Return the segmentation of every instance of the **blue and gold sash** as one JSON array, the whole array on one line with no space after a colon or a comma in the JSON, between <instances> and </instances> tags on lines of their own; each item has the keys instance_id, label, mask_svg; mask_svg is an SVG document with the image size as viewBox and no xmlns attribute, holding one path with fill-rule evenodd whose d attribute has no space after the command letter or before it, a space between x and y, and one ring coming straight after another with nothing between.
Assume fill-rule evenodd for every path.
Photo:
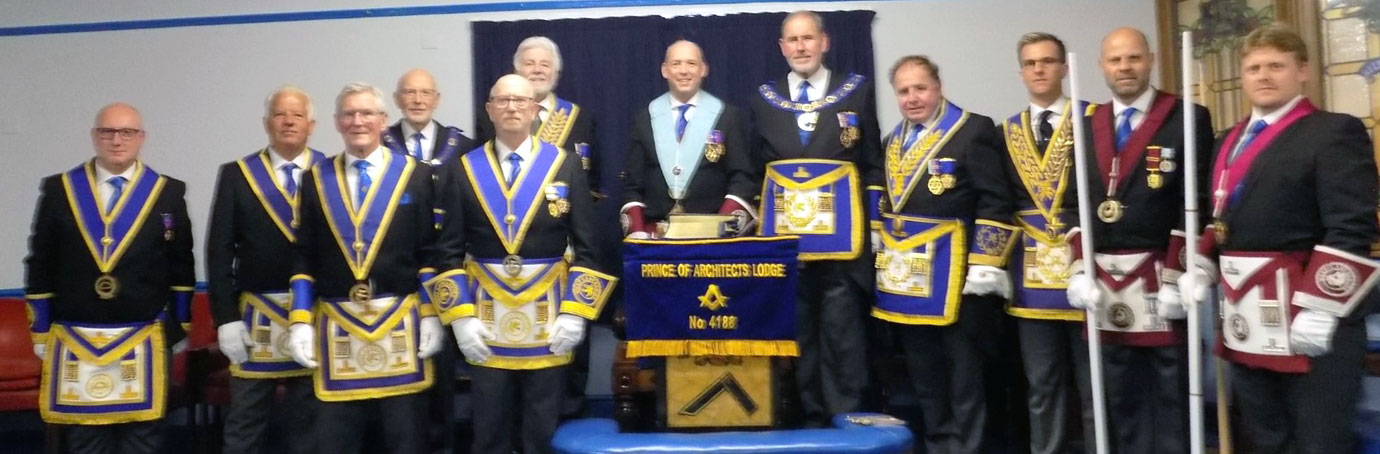
<instances>
[{"instance_id":1,"label":"blue and gold sash","mask_svg":"<svg viewBox=\"0 0 1380 454\"><path fill-rule=\"evenodd\" d=\"M279 180L274 176L277 172L271 165L269 150L265 149L240 159L237 163L252 191L270 218L289 241L295 241L295 232L298 225L298 198L294 195L289 195ZM314 149L307 149L310 154L309 168L326 158L324 154Z\"/></svg>"},{"instance_id":2,"label":"blue and gold sash","mask_svg":"<svg viewBox=\"0 0 1380 454\"><path fill-rule=\"evenodd\" d=\"M762 196L760 235L765 236L800 235L800 260L847 260L856 258L862 253L863 217L858 171L852 162L817 159L790 159L768 162Z\"/></svg>"},{"instance_id":3,"label":"blue and gold sash","mask_svg":"<svg viewBox=\"0 0 1380 454\"><path fill-rule=\"evenodd\" d=\"M125 252L130 246L155 203L165 183L165 178L136 160L133 179L127 183L112 212L107 213L97 194L97 185L104 183L95 181L95 165L93 160L63 173L62 179L69 205L88 250L100 271L107 274L113 270Z\"/></svg>"},{"instance_id":4,"label":"blue and gold sash","mask_svg":"<svg viewBox=\"0 0 1380 454\"><path fill-rule=\"evenodd\" d=\"M354 207L351 189L346 187L345 154L315 165L314 183L321 196L322 207L330 229L355 278L361 281L368 279L369 272L387 233L400 199L405 195L407 183L416 165L414 160L385 152L383 168L377 181L373 183L358 210Z\"/></svg>"},{"instance_id":5,"label":"blue and gold sash","mask_svg":"<svg viewBox=\"0 0 1380 454\"><path fill-rule=\"evenodd\" d=\"M555 145L563 148L580 113L580 107L572 102L559 98L555 98L555 108L548 112L548 118L542 124L535 136L538 140Z\"/></svg>"},{"instance_id":6,"label":"blue and gold sash","mask_svg":"<svg viewBox=\"0 0 1380 454\"><path fill-rule=\"evenodd\" d=\"M322 362L313 375L316 396L323 401L346 401L379 398L420 392L431 386L434 373L431 359L417 358L420 329L419 297L414 294L405 297L387 296L360 303L343 299L325 299L320 306L321 317L317 317L317 356Z\"/></svg>"},{"instance_id":7,"label":"blue and gold sash","mask_svg":"<svg viewBox=\"0 0 1380 454\"><path fill-rule=\"evenodd\" d=\"M565 153L550 143L532 140L532 163L523 165L513 187L509 188L501 167L496 159L493 142L486 143L481 152L468 153L461 158L468 178L477 195L482 209L509 254L517 254L525 237L526 232L539 209L540 202L548 197L544 188L554 179L565 157Z\"/></svg>"},{"instance_id":8,"label":"blue and gold sash","mask_svg":"<svg viewBox=\"0 0 1380 454\"><path fill-rule=\"evenodd\" d=\"M824 109L844 100L854 91L866 81L866 77L858 74L850 74L838 88L817 100L807 103L800 103L792 101L788 96L784 96L778 93L775 88L776 82L772 81L759 86L758 93L768 104L781 110L796 113L808 113Z\"/></svg>"},{"instance_id":9,"label":"blue and gold sash","mask_svg":"<svg viewBox=\"0 0 1380 454\"><path fill-rule=\"evenodd\" d=\"M105 425L162 419L165 410L167 367L162 325L159 321L129 324L94 324L54 323L50 347L44 360L39 402L43 421L50 423L88 425Z\"/></svg>"},{"instance_id":10,"label":"blue and gold sash","mask_svg":"<svg viewBox=\"0 0 1380 454\"><path fill-rule=\"evenodd\" d=\"M883 224L889 228L879 229L883 245L876 258L876 303L872 310L872 316L895 323L917 325L950 325L957 319L967 264L965 257L968 251L965 222L959 219L929 218L888 213L883 213Z\"/></svg>"},{"instance_id":11,"label":"blue and gold sash","mask_svg":"<svg viewBox=\"0 0 1380 454\"><path fill-rule=\"evenodd\" d=\"M290 298L286 291L275 293L242 293L239 300L243 320L248 328L254 345L248 348L249 359L241 364L231 364L230 369L231 374L237 377L254 379L308 376L312 374L311 370L303 367L292 359L286 347L288 337Z\"/></svg>"},{"instance_id":12,"label":"blue and gold sash","mask_svg":"<svg viewBox=\"0 0 1380 454\"><path fill-rule=\"evenodd\" d=\"M886 187L891 209L895 212L900 212L917 184L928 172L931 162L955 134L966 122L969 117L968 113L946 100L936 114L938 121L935 125L922 133L907 150L902 149L911 124L907 121L900 122L892 133L885 152ZM931 178L939 178L937 174Z\"/></svg>"},{"instance_id":13,"label":"blue and gold sash","mask_svg":"<svg viewBox=\"0 0 1380 454\"><path fill-rule=\"evenodd\" d=\"M1028 108L1013 116L1003 123L1006 147L1024 188L1037 209L1051 225L1057 224L1062 211L1065 191L1071 186L1069 170L1073 164L1071 152L1073 146L1072 121L1076 116L1072 100L1065 100L1065 113L1044 150L1038 150L1031 130L1037 126L1032 124Z\"/></svg>"},{"instance_id":14,"label":"blue and gold sash","mask_svg":"<svg viewBox=\"0 0 1380 454\"><path fill-rule=\"evenodd\" d=\"M435 166L455 156L457 152L462 152L459 148L459 139L462 134L460 129L452 126L444 127L437 127L437 140L444 144L441 149L434 153L431 160L422 162ZM391 128L382 133L382 141L384 146L394 153L410 156L410 152L407 148L404 138L394 135Z\"/></svg>"},{"instance_id":15,"label":"blue and gold sash","mask_svg":"<svg viewBox=\"0 0 1380 454\"><path fill-rule=\"evenodd\" d=\"M722 101L706 92L701 91L698 105L694 106L696 115L688 121L682 140L677 141L675 126L678 114L671 106L671 95L667 93L653 100L648 106L658 161L672 199L679 200L685 197L685 191L693 177L705 152L706 144L724 108Z\"/></svg>"}]
</instances>

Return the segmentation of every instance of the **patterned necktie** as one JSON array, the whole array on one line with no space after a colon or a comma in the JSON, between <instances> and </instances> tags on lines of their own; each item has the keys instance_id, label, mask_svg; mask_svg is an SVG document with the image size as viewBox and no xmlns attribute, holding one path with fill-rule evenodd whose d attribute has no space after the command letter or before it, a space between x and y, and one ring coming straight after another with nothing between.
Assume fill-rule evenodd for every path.
<instances>
[{"instance_id":1,"label":"patterned necktie","mask_svg":"<svg viewBox=\"0 0 1380 454\"><path fill-rule=\"evenodd\" d=\"M1132 130L1131 119L1138 110L1133 107L1128 107L1122 112L1121 117L1116 126L1116 148L1118 152L1122 151L1132 134Z\"/></svg>"},{"instance_id":2,"label":"patterned necktie","mask_svg":"<svg viewBox=\"0 0 1380 454\"><path fill-rule=\"evenodd\" d=\"M808 90L812 85L806 80L802 80L799 85L798 94L794 102L803 104L811 102L810 101ZM799 129L798 134L802 145L807 145L812 131L803 129ZM797 113L796 115L799 126L799 117L803 114Z\"/></svg>"},{"instance_id":3,"label":"patterned necktie","mask_svg":"<svg viewBox=\"0 0 1380 454\"><path fill-rule=\"evenodd\" d=\"M358 190L356 196L357 202L356 206L362 208L364 202L369 192L372 182L367 170L372 165L364 160L359 160L354 162L353 166L357 169L358 174Z\"/></svg>"},{"instance_id":4,"label":"patterned necktie","mask_svg":"<svg viewBox=\"0 0 1380 454\"><path fill-rule=\"evenodd\" d=\"M678 141L681 141L685 132L688 121L686 117L686 113L691 106L690 104L683 104L678 107L679 113L676 124L676 136Z\"/></svg>"},{"instance_id":5,"label":"patterned necktie","mask_svg":"<svg viewBox=\"0 0 1380 454\"><path fill-rule=\"evenodd\" d=\"M914 144L922 132L923 132L924 126L917 123L910 128L910 132L903 143L902 150L907 152Z\"/></svg>"},{"instance_id":6,"label":"patterned necktie","mask_svg":"<svg viewBox=\"0 0 1380 454\"><path fill-rule=\"evenodd\" d=\"M1258 135L1262 131L1269 125L1262 119L1255 121L1251 124L1246 133L1237 146L1229 156L1228 162L1229 164L1241 154Z\"/></svg>"},{"instance_id":7,"label":"patterned necktie","mask_svg":"<svg viewBox=\"0 0 1380 454\"><path fill-rule=\"evenodd\" d=\"M1037 119L1037 139L1036 144L1038 153L1042 155L1047 147L1053 133L1053 126L1050 120L1055 113L1051 110L1046 110L1041 112Z\"/></svg>"},{"instance_id":8,"label":"patterned necktie","mask_svg":"<svg viewBox=\"0 0 1380 454\"><path fill-rule=\"evenodd\" d=\"M507 184L511 187L516 180L520 172L520 164L523 158L516 152L511 152L507 158L510 164L510 169L507 180Z\"/></svg>"},{"instance_id":9,"label":"patterned necktie","mask_svg":"<svg viewBox=\"0 0 1380 454\"><path fill-rule=\"evenodd\" d=\"M283 186L289 197L294 197L297 191L298 186L294 178L294 171L299 168L295 163L289 162L281 167L284 179L283 182Z\"/></svg>"},{"instance_id":10,"label":"patterned necktie","mask_svg":"<svg viewBox=\"0 0 1380 454\"><path fill-rule=\"evenodd\" d=\"M419 160L423 160L422 144L422 140L424 137L422 133L418 132L411 135L412 143L412 153L413 157Z\"/></svg>"},{"instance_id":11,"label":"patterned necktie","mask_svg":"<svg viewBox=\"0 0 1380 454\"><path fill-rule=\"evenodd\" d=\"M108 181L112 186L114 190L107 202L106 209L107 214L112 213L122 194L123 185L128 181L124 176L113 176Z\"/></svg>"}]
</instances>

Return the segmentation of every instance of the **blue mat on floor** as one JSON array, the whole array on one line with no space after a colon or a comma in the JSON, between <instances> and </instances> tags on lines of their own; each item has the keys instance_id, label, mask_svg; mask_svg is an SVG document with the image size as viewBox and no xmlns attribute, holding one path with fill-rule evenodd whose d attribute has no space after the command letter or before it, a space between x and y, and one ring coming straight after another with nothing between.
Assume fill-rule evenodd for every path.
<instances>
[{"instance_id":1,"label":"blue mat on floor","mask_svg":"<svg viewBox=\"0 0 1380 454\"><path fill-rule=\"evenodd\" d=\"M623 453L752 453L760 454L817 453L899 454L912 452L913 437L905 425L859 425L848 422L848 415L841 415L834 418L834 428L746 432L748 431L696 433L620 433L617 423L610 419L584 419L571 421L559 427L552 441L554 452L564 454ZM874 414L853 414L852 416L879 416Z\"/></svg>"}]
</instances>

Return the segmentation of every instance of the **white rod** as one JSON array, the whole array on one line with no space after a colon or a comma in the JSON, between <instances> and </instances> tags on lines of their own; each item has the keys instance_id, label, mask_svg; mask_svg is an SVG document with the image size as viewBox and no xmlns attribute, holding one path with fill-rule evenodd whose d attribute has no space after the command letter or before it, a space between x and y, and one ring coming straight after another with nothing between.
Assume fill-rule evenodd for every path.
<instances>
[{"instance_id":1,"label":"white rod","mask_svg":"<svg viewBox=\"0 0 1380 454\"><path fill-rule=\"evenodd\" d=\"M1198 159L1196 124L1195 119L1196 111L1192 96L1194 73L1193 34L1190 30L1182 33L1181 65L1182 81L1181 95L1183 102L1183 136L1184 146L1183 155L1186 256L1185 270L1190 272L1198 261L1199 216L1197 171ZM1188 350L1188 403L1190 422L1190 454L1202 454L1204 445L1202 382L1201 307L1190 297L1198 293L1192 289L1180 289L1187 310Z\"/></svg>"},{"instance_id":2,"label":"white rod","mask_svg":"<svg viewBox=\"0 0 1380 454\"><path fill-rule=\"evenodd\" d=\"M1073 129L1075 160L1075 172L1078 190L1079 220L1084 273L1095 280L1097 275L1094 269L1094 259L1092 213L1095 209L1091 203L1088 190L1087 160L1083 122L1076 53L1070 51L1067 55L1072 103L1068 115L1075 115L1072 123ZM1107 433L1107 426L1105 418L1105 399L1099 334L1096 324L1096 307L1091 306L1086 309L1086 324L1091 382L1097 454L1108 454Z\"/></svg>"}]
</instances>

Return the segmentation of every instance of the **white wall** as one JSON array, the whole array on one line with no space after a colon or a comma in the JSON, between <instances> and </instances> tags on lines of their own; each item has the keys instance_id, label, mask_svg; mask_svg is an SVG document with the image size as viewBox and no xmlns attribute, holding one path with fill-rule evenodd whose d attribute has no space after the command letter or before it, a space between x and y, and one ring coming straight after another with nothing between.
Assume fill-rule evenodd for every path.
<instances>
[{"instance_id":1,"label":"white wall","mask_svg":"<svg viewBox=\"0 0 1380 454\"><path fill-rule=\"evenodd\" d=\"M961 106L993 117L1005 117L1026 105L1016 70L1015 41L1024 32L1040 30L1058 34L1080 56L1082 89L1088 99L1105 100L1109 95L1094 64L1102 35L1120 25L1142 28L1155 43L1154 2L1142 0L934 0L928 1L757 3L512 11L461 15L434 15L171 28L45 35L0 37L0 192L0 208L7 214L0 231L0 288L22 287L22 265L39 178L68 169L93 154L86 130L99 106L120 99L141 108L148 133L143 159L155 169L188 182L188 200L198 239L199 254L217 165L254 151L267 143L261 127L262 98L277 85L290 81L305 88L315 97L319 120L311 145L333 155L341 145L330 118L335 92L348 81L366 80L389 92L398 75L410 67L427 67L438 77L444 96L436 118L472 130L469 21L648 15L696 15L792 10L803 6L823 10L868 9L878 11L874 31L877 73L883 76L894 59L912 53L927 54L940 64L946 95ZM300 0L187 1L181 0L55 1L0 0L0 28L80 23L367 8L379 8L378 2L335 0L325 9L320 3ZM884 129L900 119L885 80L879 83L879 112ZM430 5L395 0L389 7Z\"/></svg>"}]
</instances>

